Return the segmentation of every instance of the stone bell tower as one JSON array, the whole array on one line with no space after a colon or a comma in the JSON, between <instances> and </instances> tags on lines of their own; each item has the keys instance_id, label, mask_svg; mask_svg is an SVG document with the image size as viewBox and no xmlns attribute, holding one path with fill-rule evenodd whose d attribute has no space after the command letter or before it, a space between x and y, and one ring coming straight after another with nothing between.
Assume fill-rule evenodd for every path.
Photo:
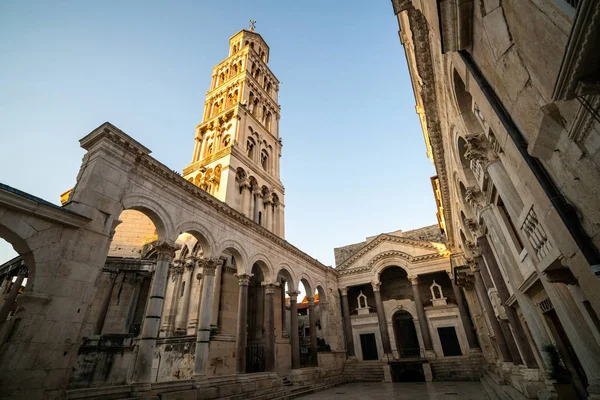
<instances>
[{"instance_id":1,"label":"stone bell tower","mask_svg":"<svg viewBox=\"0 0 600 400\"><path fill-rule=\"evenodd\" d=\"M279 236L284 237L284 189L280 179L280 160L282 144L279 134L280 107L278 103L279 82L268 66L269 48L261 36L254 31L254 21L251 21L249 30L242 30L229 39L229 56L213 68L212 81L206 98L202 122L196 127L195 146L191 164L182 171L185 178Z\"/></svg>"}]
</instances>

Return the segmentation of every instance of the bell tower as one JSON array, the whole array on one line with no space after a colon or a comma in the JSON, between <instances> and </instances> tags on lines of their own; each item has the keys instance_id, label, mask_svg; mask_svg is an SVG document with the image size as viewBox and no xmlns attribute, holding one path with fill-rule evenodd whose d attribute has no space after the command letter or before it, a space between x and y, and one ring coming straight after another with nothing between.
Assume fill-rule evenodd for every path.
<instances>
[{"instance_id":1,"label":"bell tower","mask_svg":"<svg viewBox=\"0 0 600 400\"><path fill-rule=\"evenodd\" d=\"M254 21L251 21L249 30L242 30L229 39L229 56L213 68L211 85L206 97L202 122L196 127L195 146L191 164L183 170L183 177L248 217L280 237L284 237L284 188L280 180L280 160L282 144L279 134L280 107L278 103L279 82L268 66L269 47L260 35L254 31Z\"/></svg>"}]
</instances>

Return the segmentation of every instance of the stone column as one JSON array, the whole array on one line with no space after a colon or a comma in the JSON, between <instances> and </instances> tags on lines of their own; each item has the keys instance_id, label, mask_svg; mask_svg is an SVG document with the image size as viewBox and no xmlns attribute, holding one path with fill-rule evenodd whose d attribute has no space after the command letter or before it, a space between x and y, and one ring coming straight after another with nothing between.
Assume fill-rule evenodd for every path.
<instances>
[{"instance_id":1,"label":"stone column","mask_svg":"<svg viewBox=\"0 0 600 400\"><path fill-rule=\"evenodd\" d=\"M287 331L286 305L285 299L286 295L285 290L285 281L282 281L280 284L281 297L280 301L281 309L281 325L282 337L289 337L289 333Z\"/></svg>"},{"instance_id":2,"label":"stone column","mask_svg":"<svg viewBox=\"0 0 600 400\"><path fill-rule=\"evenodd\" d=\"M165 241L156 245L157 255L157 261L151 286L141 334L138 343L138 348L133 375L133 382L141 390L149 390L150 386L153 355L156 344L156 340L158 336L167 282L169 265L174 256L174 252L181 246Z\"/></svg>"},{"instance_id":3,"label":"stone column","mask_svg":"<svg viewBox=\"0 0 600 400\"><path fill-rule=\"evenodd\" d=\"M241 192L242 190L241 207L241 212L250 218L252 217L251 213L248 212L249 208L250 192L250 186L246 179L245 181L240 184Z\"/></svg>"},{"instance_id":4,"label":"stone column","mask_svg":"<svg viewBox=\"0 0 600 400\"><path fill-rule=\"evenodd\" d=\"M480 236L477 240L483 258L490 274L493 280L502 304L504 308L515 339L518 347L521 351L525 365L529 368L538 368L538 365L530 345L525 334L523 327L515 309L507 305L506 303L510 296L509 292L496 259L486 236Z\"/></svg>"},{"instance_id":5,"label":"stone column","mask_svg":"<svg viewBox=\"0 0 600 400\"><path fill-rule=\"evenodd\" d=\"M491 328L494 332L499 351L503 361L508 362L512 362L513 360L501 329L500 324L495 315L494 310L483 283L479 269L474 269L473 273L475 280L475 284L476 290L479 296L489 320Z\"/></svg>"},{"instance_id":6,"label":"stone column","mask_svg":"<svg viewBox=\"0 0 600 400\"><path fill-rule=\"evenodd\" d=\"M299 344L298 321L297 301L298 291L291 291L287 293L290 297L290 328L291 342L292 368L296 369L300 368L300 353Z\"/></svg>"},{"instance_id":7,"label":"stone column","mask_svg":"<svg viewBox=\"0 0 600 400\"><path fill-rule=\"evenodd\" d=\"M411 282L413 295L418 316L418 320L423 339L425 350L433 350L432 342L428 323L425 312L420 295L418 284L418 276L408 276L408 278Z\"/></svg>"},{"instance_id":8,"label":"stone column","mask_svg":"<svg viewBox=\"0 0 600 400\"><path fill-rule=\"evenodd\" d=\"M6 299L0 308L0 324L2 324L7 318L11 310L18 295L18 292L27 273L27 268L21 268L18 273L17 277Z\"/></svg>"},{"instance_id":9,"label":"stone column","mask_svg":"<svg viewBox=\"0 0 600 400\"><path fill-rule=\"evenodd\" d=\"M276 286L277 285L271 282L261 282L265 289L265 365L266 371L269 372L275 371L275 346L274 305L274 295Z\"/></svg>"},{"instance_id":10,"label":"stone column","mask_svg":"<svg viewBox=\"0 0 600 400\"><path fill-rule=\"evenodd\" d=\"M0 286L0 302L1 304L3 294L4 294L10 282L10 277L8 273L6 275L2 276L2 283Z\"/></svg>"},{"instance_id":11,"label":"stone column","mask_svg":"<svg viewBox=\"0 0 600 400\"><path fill-rule=\"evenodd\" d=\"M355 352L353 338L352 327L350 315L349 304L347 294L348 288L341 288L342 302L342 308L345 328L346 336L346 341L347 353L349 357L355 357Z\"/></svg>"},{"instance_id":12,"label":"stone column","mask_svg":"<svg viewBox=\"0 0 600 400\"><path fill-rule=\"evenodd\" d=\"M374 293L378 319L379 326L382 340L383 344L384 354L392 354L389 334L382 300L381 296L380 289L381 282L377 281L373 281L371 284L373 288Z\"/></svg>"},{"instance_id":13,"label":"stone column","mask_svg":"<svg viewBox=\"0 0 600 400\"><path fill-rule=\"evenodd\" d=\"M215 330L219 330L218 323L219 316L221 297L222 275L223 274L224 262L222 262L217 265L215 273L214 285L213 292L214 290L211 317L211 329Z\"/></svg>"},{"instance_id":14,"label":"stone column","mask_svg":"<svg viewBox=\"0 0 600 400\"><path fill-rule=\"evenodd\" d=\"M183 297L183 302L181 308L181 312L177 313L175 332L183 332L187 333L187 329L191 297L193 280L194 264L193 260L189 259L185 261L185 269L187 273L187 278L185 282Z\"/></svg>"},{"instance_id":15,"label":"stone column","mask_svg":"<svg viewBox=\"0 0 600 400\"><path fill-rule=\"evenodd\" d=\"M453 291L456 300L464 330L465 330L466 335L470 350L471 349L479 349L475 335L473 328L472 322L465 307L463 295L460 287L456 285L453 276L449 273Z\"/></svg>"},{"instance_id":16,"label":"stone column","mask_svg":"<svg viewBox=\"0 0 600 400\"><path fill-rule=\"evenodd\" d=\"M247 326L247 311L248 291L248 287L251 276L250 274L238 274L239 291L238 304L237 330L236 341L236 373L241 374L245 373L246 365Z\"/></svg>"},{"instance_id":17,"label":"stone column","mask_svg":"<svg viewBox=\"0 0 600 400\"><path fill-rule=\"evenodd\" d=\"M315 307L314 300L314 296L307 296L308 304L309 319L310 331L311 355L312 363L313 361L313 366L318 366L317 353L317 343L316 320Z\"/></svg>"},{"instance_id":18,"label":"stone column","mask_svg":"<svg viewBox=\"0 0 600 400\"><path fill-rule=\"evenodd\" d=\"M264 198L263 205L263 219L262 224L266 229L271 230L271 221L272 215L271 217L272 209L272 202L269 195Z\"/></svg>"},{"instance_id":19,"label":"stone column","mask_svg":"<svg viewBox=\"0 0 600 400\"><path fill-rule=\"evenodd\" d=\"M513 361L516 364L522 364L521 356L507 319L503 318L500 314L500 308L499 310L499 314L497 318L499 322L501 330ZM484 287L489 293L489 289L495 288L494 284L489 274L488 270L482 257L478 255L477 260Z\"/></svg>"},{"instance_id":20,"label":"stone column","mask_svg":"<svg viewBox=\"0 0 600 400\"><path fill-rule=\"evenodd\" d=\"M109 281L107 291L103 300L95 326L94 331L94 335L100 335L102 330L110 303L114 286L118 273L118 271L109 271Z\"/></svg>"},{"instance_id":21,"label":"stone column","mask_svg":"<svg viewBox=\"0 0 600 400\"><path fill-rule=\"evenodd\" d=\"M210 336L211 314L212 310L213 296L214 292L213 287L216 267L222 262L222 259L218 258L203 259L203 283L200 304L200 311L195 352L194 378L205 376L206 367L208 360Z\"/></svg>"},{"instance_id":22,"label":"stone column","mask_svg":"<svg viewBox=\"0 0 600 400\"><path fill-rule=\"evenodd\" d=\"M129 333L132 324L134 319L142 283L143 278L136 273L133 274L135 275L131 278L131 282L133 286L133 291L130 303L129 305L127 317L125 325L125 333Z\"/></svg>"},{"instance_id":23,"label":"stone column","mask_svg":"<svg viewBox=\"0 0 600 400\"><path fill-rule=\"evenodd\" d=\"M187 332L188 335L193 335L197 333L198 321L200 302L200 298L202 287L202 274L198 272L203 262L201 258L194 258L194 267L192 275L194 283L193 288L191 295L192 298L188 315L188 319Z\"/></svg>"},{"instance_id":24,"label":"stone column","mask_svg":"<svg viewBox=\"0 0 600 400\"><path fill-rule=\"evenodd\" d=\"M253 192L254 196L253 195L254 201L253 200L254 205L253 210L254 215L253 220L258 223L259 219L259 214L262 210L262 202L261 200L262 198L260 190L256 187Z\"/></svg>"}]
</instances>

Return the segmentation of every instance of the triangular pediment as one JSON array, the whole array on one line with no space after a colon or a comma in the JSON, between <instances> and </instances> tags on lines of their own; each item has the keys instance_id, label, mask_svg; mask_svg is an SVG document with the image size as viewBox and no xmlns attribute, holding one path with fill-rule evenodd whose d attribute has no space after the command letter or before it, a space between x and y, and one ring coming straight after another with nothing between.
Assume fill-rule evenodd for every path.
<instances>
[{"instance_id":1,"label":"triangular pediment","mask_svg":"<svg viewBox=\"0 0 600 400\"><path fill-rule=\"evenodd\" d=\"M433 242L416 240L387 234L381 234L358 249L337 267L338 270L350 269L356 267L366 267L374 260L385 256L389 257L393 256L402 258L408 262L416 262L444 257L448 255L449 253L444 244Z\"/></svg>"}]
</instances>

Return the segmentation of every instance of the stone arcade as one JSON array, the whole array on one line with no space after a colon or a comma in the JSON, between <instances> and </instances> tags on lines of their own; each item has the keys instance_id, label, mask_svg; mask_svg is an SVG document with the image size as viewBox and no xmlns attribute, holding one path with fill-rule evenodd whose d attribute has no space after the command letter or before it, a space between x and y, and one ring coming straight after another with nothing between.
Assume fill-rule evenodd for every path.
<instances>
[{"instance_id":1,"label":"stone arcade","mask_svg":"<svg viewBox=\"0 0 600 400\"><path fill-rule=\"evenodd\" d=\"M85 153L75 187L62 195L62 208L0 183L0 237L11 243L20 256L0 266L0 397L10 399L146 399L286 398L355 380L388 381L480 380L491 398L600 398L600 300L598 278L598 196L590 196L599 181L598 154L598 44L584 38L600 31L600 3L587 0L565 2L569 8L556 8L562 0L442 1L393 0L392 5L397 16L429 157L438 171L431 181L438 208L438 225L405 232L384 233L335 250L336 268L325 266L284 240L284 189L278 174L282 145L279 129L278 80L268 67L270 48L252 26L229 39L229 56L214 68L201 123L197 127L191 164L179 175L150 156L150 150L108 122L79 141ZM569 379L552 381L551 349L561 357ZM526 37L539 37L534 49ZM554 8L541 12L540 4ZM565 52L563 63L555 55Z\"/></svg>"}]
</instances>

